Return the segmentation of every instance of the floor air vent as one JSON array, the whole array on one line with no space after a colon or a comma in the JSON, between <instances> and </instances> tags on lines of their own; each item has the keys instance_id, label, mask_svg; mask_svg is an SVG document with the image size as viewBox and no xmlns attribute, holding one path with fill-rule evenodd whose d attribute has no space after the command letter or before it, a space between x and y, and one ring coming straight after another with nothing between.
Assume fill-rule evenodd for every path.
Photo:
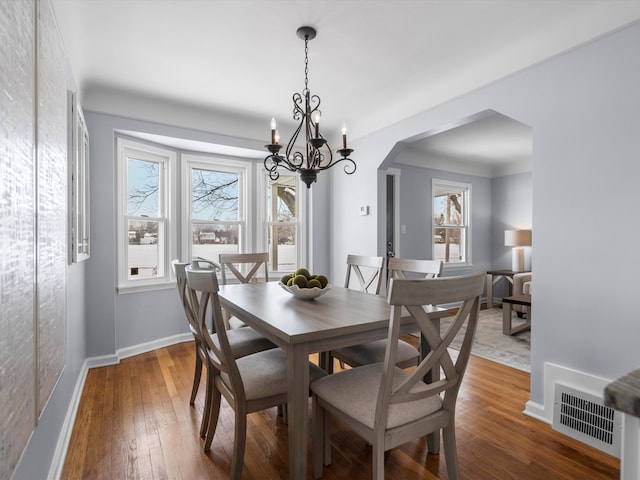
<instances>
[{"instance_id":1,"label":"floor air vent","mask_svg":"<svg viewBox=\"0 0 640 480\"><path fill-rule=\"evenodd\" d=\"M614 456L620 457L621 433L621 417L620 413L611 408L604 405L603 399L556 382L555 386L553 428L558 431Z\"/></svg>"}]
</instances>

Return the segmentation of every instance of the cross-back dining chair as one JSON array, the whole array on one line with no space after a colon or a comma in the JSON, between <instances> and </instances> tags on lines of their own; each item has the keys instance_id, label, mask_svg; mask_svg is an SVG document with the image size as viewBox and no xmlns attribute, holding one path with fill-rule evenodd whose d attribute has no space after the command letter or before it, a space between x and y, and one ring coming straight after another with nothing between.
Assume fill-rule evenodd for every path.
<instances>
[{"instance_id":1,"label":"cross-back dining chair","mask_svg":"<svg viewBox=\"0 0 640 480\"><path fill-rule=\"evenodd\" d=\"M252 281L257 281L258 277L256 276L261 270L264 277L264 281L268 281L268 271L269 253L249 253L219 254L219 262L222 270L221 281L223 285L227 285L227 271L231 272L236 280L241 283L248 283Z\"/></svg>"},{"instance_id":2,"label":"cross-back dining chair","mask_svg":"<svg viewBox=\"0 0 640 480\"><path fill-rule=\"evenodd\" d=\"M443 262L439 260L409 259L403 258L390 258L388 265L388 273L389 278L437 278L442 274Z\"/></svg>"},{"instance_id":3,"label":"cross-back dining chair","mask_svg":"<svg viewBox=\"0 0 640 480\"><path fill-rule=\"evenodd\" d=\"M332 351L329 355L328 368L332 372L333 361L331 357L337 358L342 368L346 364L353 367L372 363L383 362L386 348L386 339L372 342L346 347ZM435 278L441 275L442 269L442 261L415 259L390 258L388 264L389 278ZM419 351L407 341L400 340L397 353L397 367L406 368L417 365L420 357Z\"/></svg>"},{"instance_id":4,"label":"cross-back dining chair","mask_svg":"<svg viewBox=\"0 0 640 480\"><path fill-rule=\"evenodd\" d=\"M315 478L321 478L323 466L331 464L331 449L329 423L331 417L337 417L372 445L372 475L375 480L384 479L384 452L411 440L433 432L443 431L444 450L449 480L459 479L455 432L455 410L458 393L467 365L477 324L481 296L484 286L485 274L480 272L472 275L431 279L390 279L388 299L391 309L389 328L384 362L353 368L319 379L311 384L313 396L313 469ZM412 372L396 367L402 310L409 313L415 320L430 347L430 351ZM460 306L450 326L442 333L434 326L423 306L448 302L460 302ZM459 332L463 332L463 341L455 363L447 348ZM435 367L442 370L443 377L431 383L424 383L422 378Z\"/></svg>"},{"instance_id":5,"label":"cross-back dining chair","mask_svg":"<svg viewBox=\"0 0 640 480\"><path fill-rule=\"evenodd\" d=\"M347 258L347 270L345 282L345 288L352 288L352 279L356 279L353 283L359 290L368 293L379 294L381 289L384 263L384 257L353 255L349 254Z\"/></svg>"},{"instance_id":6,"label":"cross-back dining chair","mask_svg":"<svg viewBox=\"0 0 640 480\"><path fill-rule=\"evenodd\" d=\"M193 382L190 400L190 405L194 405L200 382L203 362L206 362L206 356L202 346L202 342L199 330L196 323L195 318L191 310L186 293L186 289L187 285L185 267L190 264L175 259L171 263L172 269L176 279L177 288L189 327L194 339L195 347L195 365Z\"/></svg>"},{"instance_id":7,"label":"cross-back dining chair","mask_svg":"<svg viewBox=\"0 0 640 480\"><path fill-rule=\"evenodd\" d=\"M231 278L241 283L245 283L254 282L259 280L259 274L262 270L263 281L269 282L268 273L269 253L246 253L220 254L219 259L221 271L221 284L226 285L228 271L232 274ZM229 316L223 309L224 318L227 328L234 328L247 326L235 317Z\"/></svg>"},{"instance_id":8,"label":"cross-back dining chair","mask_svg":"<svg viewBox=\"0 0 640 480\"><path fill-rule=\"evenodd\" d=\"M347 267L346 276L344 284L345 288L357 289L363 292L379 295L381 289L383 276L384 262L384 257L378 256L366 256L349 254L347 257ZM321 356L321 363L327 372L332 373L334 357L339 360L341 368L344 368L345 363L352 364L348 362L352 357L347 350L343 356L340 349L336 351L324 352ZM359 349L355 347L357 351L352 355L357 356L361 355Z\"/></svg>"},{"instance_id":9,"label":"cross-back dining chair","mask_svg":"<svg viewBox=\"0 0 640 480\"><path fill-rule=\"evenodd\" d=\"M191 333L194 338L196 356L193 383L190 399L190 404L194 406L202 374L202 366L207 364L207 357L203 335L211 337L214 342L218 342L215 326L207 326L203 329L200 325L197 315L197 311L194 309L188 291L186 269L190 264L173 260L172 266L176 279L177 286ZM228 333L228 339L234 355L239 358L250 354L269 349L275 348L274 344L250 327ZM204 437L208 426L208 413L210 409L211 397L209 385L207 385L205 392L205 399L200 431L200 435ZM215 269L202 269L212 273L215 277ZM201 262L196 261L191 265L203 266Z\"/></svg>"},{"instance_id":10,"label":"cross-back dining chair","mask_svg":"<svg viewBox=\"0 0 640 480\"><path fill-rule=\"evenodd\" d=\"M234 443L231 464L231 479L240 479L241 475L246 444L246 417L250 413L285 404L287 400L287 356L285 351L279 348L274 348L238 358L234 353L230 340L231 333L247 330L247 328L226 330L222 316L216 274L210 271L192 269L189 265L186 272L191 304L196 312L201 331L206 328L207 317L211 315L218 337L204 336L204 346L207 356L208 367L207 372L211 399L206 438L204 448L206 452L210 450L218 419L222 395L235 411ZM309 361L310 381L314 381L327 373Z\"/></svg>"}]
</instances>

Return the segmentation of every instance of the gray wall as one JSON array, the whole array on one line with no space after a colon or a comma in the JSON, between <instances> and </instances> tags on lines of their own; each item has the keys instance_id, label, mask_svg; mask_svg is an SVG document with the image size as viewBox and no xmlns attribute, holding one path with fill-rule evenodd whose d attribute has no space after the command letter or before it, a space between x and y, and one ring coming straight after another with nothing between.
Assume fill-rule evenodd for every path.
<instances>
[{"instance_id":1,"label":"gray wall","mask_svg":"<svg viewBox=\"0 0 640 480\"><path fill-rule=\"evenodd\" d=\"M443 272L445 276L449 275L469 273L477 271L485 271L491 268L491 239L492 191L490 178L442 171L433 169L394 164L394 168L400 168L400 224L406 226L406 233L400 233L399 254L404 258L433 259L432 250L431 213L432 205L432 180L436 179L471 184L471 217L470 221L471 249L471 263L468 267L446 266Z\"/></svg>"},{"instance_id":2,"label":"gray wall","mask_svg":"<svg viewBox=\"0 0 640 480\"><path fill-rule=\"evenodd\" d=\"M397 142L491 109L533 127L533 220L536 287L534 299L535 324L532 330L531 400L542 406L544 402L544 363L550 362L596 376L612 380L640 365L640 351L637 347L640 324L633 320L634 296L637 284L635 269L628 267L640 264L640 250L628 247L639 234L638 223L633 221L640 164L637 160L640 142L637 132L637 112L640 108L640 24L627 28L389 127L352 143L360 159L356 180L334 174L334 199L332 241L334 252L346 252L352 249L383 253L378 244L378 232L384 225L384 212L378 207L373 216L358 218L357 212L340 210L338 205L370 203L380 207L371 186L379 185L375 172ZM603 235L603 219L615 227L616 235ZM340 272L343 255L333 255L332 269Z\"/></svg>"},{"instance_id":3,"label":"gray wall","mask_svg":"<svg viewBox=\"0 0 640 480\"><path fill-rule=\"evenodd\" d=\"M493 269L511 269L511 247L504 247L504 230L518 228L530 228L532 224L533 199L532 184L532 173L522 173L499 177L492 179L491 222L491 265Z\"/></svg>"},{"instance_id":4,"label":"gray wall","mask_svg":"<svg viewBox=\"0 0 640 480\"><path fill-rule=\"evenodd\" d=\"M88 313L87 322L87 356L112 355L121 349L179 334L188 332L179 298L173 287L163 290L138 293L118 294L116 290L117 281L116 220L116 171L114 130L130 131L259 150L264 150L262 143L234 137L93 112L84 112L91 140L91 184L92 252L88 270L87 298L92 307ZM329 177L321 174L317 184L312 187L308 204L310 213L309 233L314 252L309 265L314 271L328 272L328 250L327 233L329 226ZM256 161L256 168L261 168L263 163Z\"/></svg>"}]
</instances>

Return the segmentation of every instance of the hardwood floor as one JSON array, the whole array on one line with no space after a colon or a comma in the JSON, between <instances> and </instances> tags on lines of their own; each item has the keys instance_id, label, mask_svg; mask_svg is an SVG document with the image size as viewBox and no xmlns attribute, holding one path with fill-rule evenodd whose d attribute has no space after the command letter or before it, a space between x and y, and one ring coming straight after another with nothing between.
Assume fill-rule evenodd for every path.
<instances>
[{"instance_id":1,"label":"hardwood floor","mask_svg":"<svg viewBox=\"0 0 640 480\"><path fill-rule=\"evenodd\" d=\"M93 369L88 372L61 479L179 479L228 478L233 440L233 410L223 401L219 424L210 454L203 453L199 429L204 393L204 380L194 407L189 405L194 359L193 343L183 343L126 359L118 365ZM550 426L524 415L522 411L529 396L529 374L472 355L458 400L457 421L457 442L461 474L466 480L516 479L537 480L618 479L620 463L617 459L553 431ZM288 478L287 427L277 415L275 408L249 416L243 479L273 479ZM334 421L332 425L333 464L324 469L324 479L371 479L371 449L355 434ZM422 439L408 443L389 452L386 457L386 479L448 479L444 455L427 455L426 441ZM311 479L311 461L308 457L308 472Z\"/></svg>"}]
</instances>

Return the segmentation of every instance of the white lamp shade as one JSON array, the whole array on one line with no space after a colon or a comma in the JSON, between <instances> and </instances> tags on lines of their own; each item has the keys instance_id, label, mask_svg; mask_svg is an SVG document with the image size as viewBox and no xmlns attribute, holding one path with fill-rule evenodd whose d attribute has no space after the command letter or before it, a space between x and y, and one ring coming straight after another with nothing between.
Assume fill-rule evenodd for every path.
<instances>
[{"instance_id":1,"label":"white lamp shade","mask_svg":"<svg viewBox=\"0 0 640 480\"><path fill-rule=\"evenodd\" d=\"M518 230L504 230L504 246L530 246L532 243L532 231L529 229L522 229Z\"/></svg>"},{"instance_id":2,"label":"white lamp shade","mask_svg":"<svg viewBox=\"0 0 640 480\"><path fill-rule=\"evenodd\" d=\"M530 248L522 248L531 246L532 242L532 231L529 229L521 229L517 230L505 230L504 235L504 242L505 246L512 246L512 271L517 272L530 271L531 267L531 255Z\"/></svg>"}]
</instances>

